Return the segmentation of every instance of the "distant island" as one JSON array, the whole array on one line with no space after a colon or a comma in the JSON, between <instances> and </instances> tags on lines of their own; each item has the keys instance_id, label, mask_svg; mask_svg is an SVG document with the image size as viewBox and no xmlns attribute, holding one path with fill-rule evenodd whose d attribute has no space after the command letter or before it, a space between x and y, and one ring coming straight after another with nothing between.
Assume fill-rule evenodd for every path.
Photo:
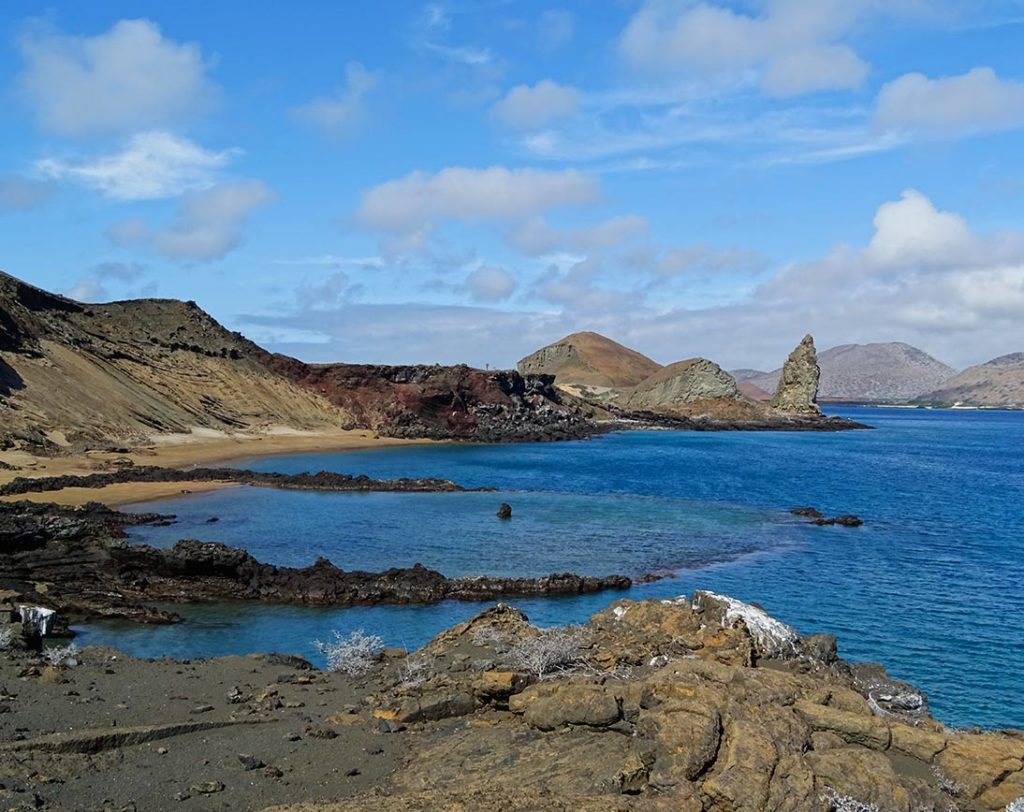
<instances>
[{"instance_id":1,"label":"distant island","mask_svg":"<svg viewBox=\"0 0 1024 812\"><path fill-rule=\"evenodd\" d=\"M960 372L916 347L900 342L839 345L818 354L821 371L819 398L822 402L850 402L870 404L901 404L939 407L1024 408L1024 353L1008 354ZM768 372L752 369L736 369L731 372L744 391L752 397L764 399L777 383L781 369Z\"/></svg>"}]
</instances>

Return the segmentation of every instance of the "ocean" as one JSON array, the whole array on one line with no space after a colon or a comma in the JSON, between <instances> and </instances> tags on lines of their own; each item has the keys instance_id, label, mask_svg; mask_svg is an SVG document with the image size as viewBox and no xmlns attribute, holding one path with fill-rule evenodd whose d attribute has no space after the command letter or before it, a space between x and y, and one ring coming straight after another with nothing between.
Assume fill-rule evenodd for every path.
<instances>
[{"instance_id":1,"label":"ocean","mask_svg":"<svg viewBox=\"0 0 1024 812\"><path fill-rule=\"evenodd\" d=\"M670 571L674 576L617 593L512 601L541 626L581 621L616 600L670 597L703 587L758 604L802 633L828 632L837 635L841 657L876 662L928 693L934 715L951 726L1024 726L1024 413L833 407L827 411L872 425L875 430L832 433L630 431L565 444L439 445L282 456L238 461L240 467L292 473L327 470L378 477L444 477L469 487L496 487L497 493L415 494L310 493L239 487L131 506L135 510L178 514L173 526L133 528L132 539L164 547L188 537L243 546L262 561L300 567L323 555L345 569L377 570L420 563L449 575L642 574ZM275 650L319 658L312 641L359 627L390 644L414 647L488 605L448 602L435 605L338 609L222 603L175 607L186 621L166 628L107 622L78 627L81 645L114 645L135 656L191 658ZM788 511L807 504L830 515L854 513L866 522L859 528L811 526ZM501 501L513 505L510 522L494 517Z\"/></svg>"}]
</instances>

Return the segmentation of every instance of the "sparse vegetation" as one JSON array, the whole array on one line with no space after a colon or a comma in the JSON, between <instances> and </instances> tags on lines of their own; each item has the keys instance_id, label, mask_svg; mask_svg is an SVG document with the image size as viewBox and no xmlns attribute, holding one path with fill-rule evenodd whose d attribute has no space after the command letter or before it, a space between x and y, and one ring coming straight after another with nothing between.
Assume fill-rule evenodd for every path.
<instances>
[{"instance_id":1,"label":"sparse vegetation","mask_svg":"<svg viewBox=\"0 0 1024 812\"><path fill-rule=\"evenodd\" d=\"M7 626L0 627L0 651L5 651L10 649L13 643L14 637L14 631L9 625Z\"/></svg>"},{"instance_id":2,"label":"sparse vegetation","mask_svg":"<svg viewBox=\"0 0 1024 812\"><path fill-rule=\"evenodd\" d=\"M313 641L316 648L326 657L328 670L355 676L367 673L378 661L384 648L383 640L378 636L365 634L364 630L358 629L345 636L336 630L333 634L334 638L331 642Z\"/></svg>"},{"instance_id":3,"label":"sparse vegetation","mask_svg":"<svg viewBox=\"0 0 1024 812\"><path fill-rule=\"evenodd\" d=\"M65 646L58 646L46 648L42 651L42 657L45 663L50 666L57 667L71 664L77 657L80 650L77 645L72 642Z\"/></svg>"},{"instance_id":4,"label":"sparse vegetation","mask_svg":"<svg viewBox=\"0 0 1024 812\"><path fill-rule=\"evenodd\" d=\"M436 656L421 653L408 656L404 659L399 667L398 675L400 680L399 685L404 688L413 688L420 685L431 677L436 672Z\"/></svg>"},{"instance_id":5,"label":"sparse vegetation","mask_svg":"<svg viewBox=\"0 0 1024 812\"><path fill-rule=\"evenodd\" d=\"M938 782L941 791L956 798L965 792L965 787L951 779L941 770L937 766L932 768L932 772ZM1019 811L1024 812L1024 807Z\"/></svg>"},{"instance_id":6,"label":"sparse vegetation","mask_svg":"<svg viewBox=\"0 0 1024 812\"><path fill-rule=\"evenodd\" d=\"M874 804L865 803L857 800L849 796L841 794L831 787L827 787L821 797L821 800L829 804L829 808L830 812L882 812L881 808Z\"/></svg>"},{"instance_id":7,"label":"sparse vegetation","mask_svg":"<svg viewBox=\"0 0 1024 812\"><path fill-rule=\"evenodd\" d=\"M485 626L476 630L472 638L472 644L481 647L488 646L494 649L496 653L500 654L506 652L510 647L510 642L506 634L494 626Z\"/></svg>"},{"instance_id":8,"label":"sparse vegetation","mask_svg":"<svg viewBox=\"0 0 1024 812\"><path fill-rule=\"evenodd\" d=\"M513 668L531 673L541 678L552 673L567 670L583 663L583 648L587 639L586 631L577 625L541 630L537 637L518 642L507 651L507 659Z\"/></svg>"}]
</instances>

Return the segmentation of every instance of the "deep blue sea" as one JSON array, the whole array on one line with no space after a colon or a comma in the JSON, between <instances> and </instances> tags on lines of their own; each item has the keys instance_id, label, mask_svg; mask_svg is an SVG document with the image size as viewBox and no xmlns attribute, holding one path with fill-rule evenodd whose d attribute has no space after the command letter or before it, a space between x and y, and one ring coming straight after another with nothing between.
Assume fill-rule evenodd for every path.
<instances>
[{"instance_id":1,"label":"deep blue sea","mask_svg":"<svg viewBox=\"0 0 1024 812\"><path fill-rule=\"evenodd\" d=\"M166 528L137 528L135 539L162 546L189 537L244 546L262 561L301 567L323 554L345 569L377 569L421 563L451 576L473 574L539 575L557 571L634 575L669 569L677 576L617 594L513 601L540 625L580 621L619 598L666 597L707 588L760 604L802 633L834 632L845 659L879 661L929 694L934 715L951 725L1024 726L1024 413L834 407L829 411L873 425L876 430L839 433L763 433L623 432L572 443L477 446L442 445L286 456L240 461L238 466L286 472L328 470L381 477L446 477L466 486L497 486L499 493L441 494L324 494L239 487L139 505L132 509L177 513L179 522ZM81 629L83 644L113 645L137 656L193 657L275 650L316 657L312 640L360 627L393 645L419 646L440 630L483 609L481 604L450 602L432 606L328 609L262 605L177 606L186 622L165 628L105 622ZM867 522L862 528L813 527L789 515L788 508L811 504L829 514L856 513ZM513 520L504 523L493 515L502 500L513 505Z\"/></svg>"}]
</instances>

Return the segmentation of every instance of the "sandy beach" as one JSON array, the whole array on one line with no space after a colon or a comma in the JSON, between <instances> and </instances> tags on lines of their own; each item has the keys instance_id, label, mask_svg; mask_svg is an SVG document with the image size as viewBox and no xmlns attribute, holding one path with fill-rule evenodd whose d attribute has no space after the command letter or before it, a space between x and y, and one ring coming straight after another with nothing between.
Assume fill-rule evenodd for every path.
<instances>
[{"instance_id":1,"label":"sandy beach","mask_svg":"<svg viewBox=\"0 0 1024 812\"><path fill-rule=\"evenodd\" d=\"M261 433L229 434L211 431L197 431L191 434L159 435L152 438L150 443L123 451L99 451L48 457L13 451L0 452L0 461L13 469L0 470L0 486L18 477L45 477L86 474L113 469L118 460L130 459L134 465L154 465L177 468L201 465L214 465L239 459L291 453L372 449L433 443L438 441L381 437L368 430L342 430L326 432L301 432L284 428ZM225 487L239 487L234 483L200 482L148 483L115 484L101 489L73 488L43 493L1 497L2 501L28 500L78 506L92 500L115 506L177 496L183 493L205 491Z\"/></svg>"}]
</instances>

